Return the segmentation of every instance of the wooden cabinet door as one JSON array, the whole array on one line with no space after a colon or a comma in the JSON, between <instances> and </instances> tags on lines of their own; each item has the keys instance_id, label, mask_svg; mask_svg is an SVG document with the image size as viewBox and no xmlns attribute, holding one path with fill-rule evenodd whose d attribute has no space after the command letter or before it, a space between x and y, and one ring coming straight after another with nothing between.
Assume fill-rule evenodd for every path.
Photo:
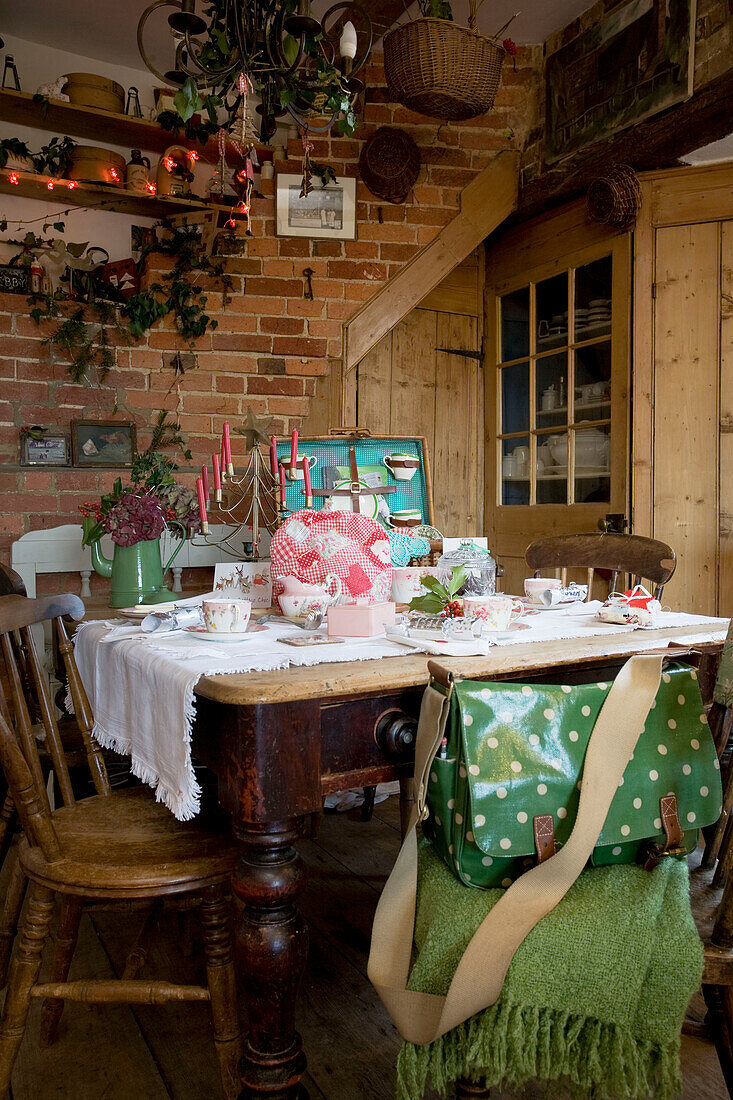
<instances>
[{"instance_id":1,"label":"wooden cabinet door","mask_svg":"<svg viewBox=\"0 0 733 1100\"><path fill-rule=\"evenodd\" d=\"M482 534L483 425L483 377L476 354L480 348L479 319L471 315L416 308L366 355L358 366L358 423L376 435L421 435L427 440L433 478L434 522L441 532L451 535ZM463 351L474 352L474 357L456 354Z\"/></svg>"},{"instance_id":2,"label":"wooden cabinet door","mask_svg":"<svg viewBox=\"0 0 733 1100\"><path fill-rule=\"evenodd\" d=\"M597 231L587 232L580 220L572 233L552 233L553 217L527 228L521 243L528 264L519 270L514 252L505 245L487 255L487 351L485 364L486 462L485 517L492 550L506 568L505 591L519 592L525 574L524 551L534 539L548 535L597 531L606 514L628 512L628 416L630 288L630 240L629 235L600 238Z\"/></svg>"}]
</instances>

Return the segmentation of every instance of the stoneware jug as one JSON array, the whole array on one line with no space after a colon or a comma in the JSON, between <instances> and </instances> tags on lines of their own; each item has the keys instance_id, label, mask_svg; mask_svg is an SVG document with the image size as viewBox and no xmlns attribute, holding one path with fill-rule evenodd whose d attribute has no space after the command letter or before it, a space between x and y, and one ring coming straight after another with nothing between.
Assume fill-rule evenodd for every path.
<instances>
[{"instance_id":1,"label":"stoneware jug","mask_svg":"<svg viewBox=\"0 0 733 1100\"><path fill-rule=\"evenodd\" d=\"M131 546L122 546L115 544L112 560L104 556L98 539L90 544L92 565L99 574L112 579L110 606L117 608L132 606L143 603L160 603L175 599L173 592L164 586L163 577L184 544L185 538L185 527L171 520L170 526L181 527L182 537L165 566L161 566L160 537L139 542Z\"/></svg>"}]
</instances>

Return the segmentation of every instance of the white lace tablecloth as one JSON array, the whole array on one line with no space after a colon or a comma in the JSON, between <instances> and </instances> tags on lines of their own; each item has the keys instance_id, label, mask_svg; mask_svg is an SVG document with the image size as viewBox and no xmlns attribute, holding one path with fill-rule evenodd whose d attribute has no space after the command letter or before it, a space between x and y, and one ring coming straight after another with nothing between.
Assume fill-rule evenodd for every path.
<instances>
[{"instance_id":1,"label":"white lace tablecloth","mask_svg":"<svg viewBox=\"0 0 733 1100\"><path fill-rule=\"evenodd\" d=\"M274 670L336 662L371 660L408 655L406 647L385 637L303 648L290 647L277 639L302 634L297 628L276 624L245 642L226 645L212 643L184 633L144 635L137 624L123 625L119 621L82 623L75 634L76 660L95 715L94 737L104 746L131 757L132 772L155 788L158 801L163 801L179 820L187 820L199 811L200 790L192 764L190 744L195 710L195 687L201 676ZM634 632L631 627L602 624L593 618L599 604L589 604L567 610L542 612L527 620L531 627L499 642L503 645ZM663 628L710 625L710 640L724 640L728 620L664 613L658 625ZM465 654L467 650L445 645L437 651L443 654ZM651 633L648 646L657 648L661 639ZM639 648L645 648L644 639L639 637Z\"/></svg>"}]
</instances>

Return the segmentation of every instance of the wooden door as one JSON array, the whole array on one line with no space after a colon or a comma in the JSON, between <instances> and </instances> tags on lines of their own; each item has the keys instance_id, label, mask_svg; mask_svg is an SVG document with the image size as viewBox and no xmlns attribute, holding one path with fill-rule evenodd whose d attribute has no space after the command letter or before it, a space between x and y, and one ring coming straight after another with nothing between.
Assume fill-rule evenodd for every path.
<instances>
[{"instance_id":1,"label":"wooden door","mask_svg":"<svg viewBox=\"0 0 733 1100\"><path fill-rule=\"evenodd\" d=\"M653 455L653 534L672 545L677 555L677 568L668 590L672 604L693 612L733 615L733 221L710 221L658 228L655 235L654 292Z\"/></svg>"},{"instance_id":2,"label":"wooden door","mask_svg":"<svg viewBox=\"0 0 733 1100\"><path fill-rule=\"evenodd\" d=\"M419 308L412 311L360 362L358 382L358 423L376 435L422 435L427 440L433 475L434 516L436 526L445 534L481 534L482 446L482 378L478 360L436 349L443 348L479 352L479 320L475 317Z\"/></svg>"},{"instance_id":3,"label":"wooden door","mask_svg":"<svg viewBox=\"0 0 733 1100\"><path fill-rule=\"evenodd\" d=\"M524 553L530 542L542 536L597 531L608 512L628 514L628 413L630 292L630 238L586 225L585 209L576 204L513 231L487 250L485 406L486 436L485 526L495 555L505 568L505 591L519 592L526 572Z\"/></svg>"},{"instance_id":4,"label":"wooden door","mask_svg":"<svg viewBox=\"0 0 733 1100\"><path fill-rule=\"evenodd\" d=\"M436 290L425 301L431 308L415 308L363 358L358 368L357 415L359 426L368 428L374 435L421 435L427 440L432 468L435 524L445 535L482 534L483 420L483 378L479 359L454 352L480 352L481 342L475 275L472 281L455 276L446 290L444 303ZM446 304L451 312L433 306Z\"/></svg>"}]
</instances>

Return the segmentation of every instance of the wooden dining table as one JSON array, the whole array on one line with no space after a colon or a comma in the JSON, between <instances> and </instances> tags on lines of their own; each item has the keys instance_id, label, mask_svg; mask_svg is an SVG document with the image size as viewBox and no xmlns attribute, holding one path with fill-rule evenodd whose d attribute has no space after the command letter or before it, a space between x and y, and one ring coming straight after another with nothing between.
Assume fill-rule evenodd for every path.
<instances>
[{"instance_id":1,"label":"wooden dining table","mask_svg":"<svg viewBox=\"0 0 733 1100\"><path fill-rule=\"evenodd\" d=\"M302 1081L307 1059L295 1025L296 996L306 960L309 932L296 904L307 879L296 845L329 792L402 779L404 808L409 810L406 778L411 774L414 737L422 691L428 680L427 656L414 655L348 663L337 663L275 671L205 676L199 679L192 749L195 757L218 775L219 801L229 813L241 855L232 888L244 905L237 929L238 975L250 1022L241 1063L242 1097L246 1100L303 1100L308 1094ZM609 679L627 658L656 640L673 657L682 656L699 664L703 698L710 699L716 657L723 643L710 640L716 628L702 626L553 641L538 641L493 648L486 657L450 658L451 668L471 679L577 683L589 679Z\"/></svg>"}]
</instances>

